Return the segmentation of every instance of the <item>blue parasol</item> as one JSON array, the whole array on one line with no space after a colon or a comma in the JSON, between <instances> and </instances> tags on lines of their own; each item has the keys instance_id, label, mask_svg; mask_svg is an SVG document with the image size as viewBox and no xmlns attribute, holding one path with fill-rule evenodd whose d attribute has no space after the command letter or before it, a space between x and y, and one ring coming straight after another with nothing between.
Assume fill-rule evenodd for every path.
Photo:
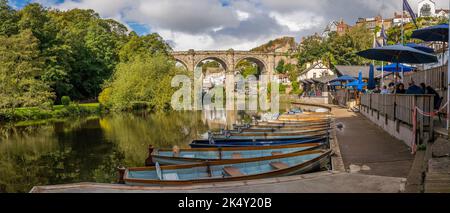
<instances>
[{"instance_id":1,"label":"blue parasol","mask_svg":"<svg viewBox=\"0 0 450 213\"><path fill-rule=\"evenodd\" d=\"M337 81L330 83L330 86L342 86L342 83L340 81Z\"/></svg>"},{"instance_id":2,"label":"blue parasol","mask_svg":"<svg viewBox=\"0 0 450 213\"><path fill-rule=\"evenodd\" d=\"M410 72L414 70L416 68L402 64L398 64L398 67L397 64L390 64L383 67L384 72L385 71L390 72L402 72L403 69L403 72ZM382 69L381 67L378 67L377 70L379 71L383 70Z\"/></svg>"},{"instance_id":3,"label":"blue parasol","mask_svg":"<svg viewBox=\"0 0 450 213\"><path fill-rule=\"evenodd\" d=\"M413 38L420 39L424 41L437 41L448 42L449 38L449 25L447 24L440 24L442 25L437 25L420 29L418 30L413 31L411 38L412 37Z\"/></svg>"},{"instance_id":4,"label":"blue parasol","mask_svg":"<svg viewBox=\"0 0 450 213\"><path fill-rule=\"evenodd\" d=\"M376 86L374 73L374 67L372 63L370 66L369 73L368 88L370 90L375 89Z\"/></svg>"},{"instance_id":5,"label":"blue parasol","mask_svg":"<svg viewBox=\"0 0 450 213\"><path fill-rule=\"evenodd\" d=\"M438 61L436 56L413 48L401 45L391 45L389 46L377 47L359 52L356 54L362 57L373 60L384 61L398 63L423 64L421 63L434 63Z\"/></svg>"},{"instance_id":6,"label":"blue parasol","mask_svg":"<svg viewBox=\"0 0 450 213\"><path fill-rule=\"evenodd\" d=\"M331 82L335 82L339 81L340 82L355 81L356 79L352 77L347 75L342 75L344 76L341 76L337 78L330 81Z\"/></svg>"},{"instance_id":7,"label":"blue parasol","mask_svg":"<svg viewBox=\"0 0 450 213\"><path fill-rule=\"evenodd\" d=\"M426 46L413 43L407 43L406 46L411 47L415 49L420 50L424 52L432 54L434 53L434 49Z\"/></svg>"}]
</instances>

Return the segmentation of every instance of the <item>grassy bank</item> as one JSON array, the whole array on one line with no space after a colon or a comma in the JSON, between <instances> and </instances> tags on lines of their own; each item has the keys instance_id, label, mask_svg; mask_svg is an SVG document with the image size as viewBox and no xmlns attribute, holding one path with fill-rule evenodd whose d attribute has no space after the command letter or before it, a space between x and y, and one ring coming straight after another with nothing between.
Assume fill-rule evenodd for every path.
<instances>
[{"instance_id":1,"label":"grassy bank","mask_svg":"<svg viewBox=\"0 0 450 213\"><path fill-rule=\"evenodd\" d=\"M49 109L45 109L37 107L31 107L11 109L4 109L0 110L0 122L12 122L23 121L40 120L56 118L64 118L78 116L82 116L98 114L102 112L100 104L96 103L90 103L86 104L71 104L67 106L61 105L56 105Z\"/></svg>"}]
</instances>

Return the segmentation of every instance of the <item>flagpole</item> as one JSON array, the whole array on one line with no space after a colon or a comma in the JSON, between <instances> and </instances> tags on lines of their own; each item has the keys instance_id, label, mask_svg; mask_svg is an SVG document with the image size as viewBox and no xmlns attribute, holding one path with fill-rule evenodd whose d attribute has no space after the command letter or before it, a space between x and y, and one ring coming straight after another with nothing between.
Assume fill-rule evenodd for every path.
<instances>
[{"instance_id":1,"label":"flagpole","mask_svg":"<svg viewBox=\"0 0 450 213\"><path fill-rule=\"evenodd\" d=\"M447 127L447 131L449 131L450 123L450 117L449 119L450 111L450 65L449 67L447 63L448 69L448 78L447 97ZM449 47L449 57L450 55L450 45L448 45ZM450 36L449 39L449 43L447 44L450 44ZM450 1L449 3L449 9L450 7ZM449 29L449 35L450 33L450 27ZM449 22L450 20L450 15L449 17ZM444 53L442 54L445 54L445 50Z\"/></svg>"},{"instance_id":2,"label":"flagpole","mask_svg":"<svg viewBox=\"0 0 450 213\"><path fill-rule=\"evenodd\" d=\"M383 38L382 46L386 45L385 44L385 39L384 24L384 20L382 17L382 35L381 35ZM384 86L384 61L382 61L382 68L381 66L382 72L382 86L381 88L385 87Z\"/></svg>"},{"instance_id":3,"label":"flagpole","mask_svg":"<svg viewBox=\"0 0 450 213\"><path fill-rule=\"evenodd\" d=\"M404 44L404 9L405 11L404 5L405 7L404 1L403 0L402 5L401 20L402 18L401 25L402 25L401 28L401 40L403 46ZM401 82L404 83L404 74L403 67L402 65L401 76Z\"/></svg>"}]
</instances>

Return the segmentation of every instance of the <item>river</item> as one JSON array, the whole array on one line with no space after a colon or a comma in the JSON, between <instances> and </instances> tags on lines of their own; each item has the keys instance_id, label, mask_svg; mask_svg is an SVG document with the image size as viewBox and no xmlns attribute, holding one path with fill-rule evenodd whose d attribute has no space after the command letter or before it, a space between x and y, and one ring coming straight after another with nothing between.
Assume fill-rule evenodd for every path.
<instances>
[{"instance_id":1,"label":"river","mask_svg":"<svg viewBox=\"0 0 450 213\"><path fill-rule=\"evenodd\" d=\"M114 183L117 179L116 168L121 165L126 167L143 166L148 153L147 148L150 144L158 148L170 148L176 145L182 148L187 148L192 140L206 137L208 130L219 130L223 128L231 129L233 124L250 123L253 116L258 117L262 113L241 111L197 111L195 112L143 113L113 113L103 116L97 116L40 122L0 124L0 192L28 192L33 186L83 182ZM281 107L282 111L288 110L290 106L282 103Z\"/></svg>"},{"instance_id":2,"label":"river","mask_svg":"<svg viewBox=\"0 0 450 213\"><path fill-rule=\"evenodd\" d=\"M143 166L147 153L147 147L151 144L156 147L170 148L176 145L180 147L187 147L192 140L204 137L208 130L218 130L222 128L230 127L235 123L248 123L259 113L227 111L200 111L198 112L145 113L122 113L99 116L43 122L39 124L3 124L0 128L1 133L0 142L0 192L28 192L33 186L81 182L93 182L112 183L116 181L116 167L120 165L127 166Z\"/></svg>"}]
</instances>

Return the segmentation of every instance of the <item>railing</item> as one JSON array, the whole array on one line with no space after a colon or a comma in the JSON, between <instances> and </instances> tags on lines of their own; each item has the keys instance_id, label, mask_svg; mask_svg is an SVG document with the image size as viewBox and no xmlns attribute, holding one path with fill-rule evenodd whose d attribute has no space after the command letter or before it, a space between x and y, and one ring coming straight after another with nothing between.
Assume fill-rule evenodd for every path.
<instances>
[{"instance_id":1,"label":"railing","mask_svg":"<svg viewBox=\"0 0 450 213\"><path fill-rule=\"evenodd\" d=\"M444 65L444 66L437 67L417 72L411 74L407 76L406 75L406 79L413 79L418 86L420 83L424 83L428 86L430 86L436 90L443 99L442 104L443 105L448 102L447 98L448 76L448 65Z\"/></svg>"},{"instance_id":2,"label":"railing","mask_svg":"<svg viewBox=\"0 0 450 213\"><path fill-rule=\"evenodd\" d=\"M378 111L381 114L386 116L390 119L394 120L398 120L409 125L414 125L414 111L415 107L424 112L428 113L433 111L434 105L434 96L430 95L404 95L396 94L398 95L378 94L363 94L361 97L361 105L370 109ZM420 124L427 125L432 125L431 118L417 113L417 120Z\"/></svg>"},{"instance_id":3,"label":"railing","mask_svg":"<svg viewBox=\"0 0 450 213\"><path fill-rule=\"evenodd\" d=\"M430 69L417 72L410 75L406 76L406 79L410 79L414 80L417 85L421 83L425 83L428 87L428 85L432 87L437 90L444 90L447 88L448 70L448 65L444 65L444 66L437 67Z\"/></svg>"}]
</instances>

